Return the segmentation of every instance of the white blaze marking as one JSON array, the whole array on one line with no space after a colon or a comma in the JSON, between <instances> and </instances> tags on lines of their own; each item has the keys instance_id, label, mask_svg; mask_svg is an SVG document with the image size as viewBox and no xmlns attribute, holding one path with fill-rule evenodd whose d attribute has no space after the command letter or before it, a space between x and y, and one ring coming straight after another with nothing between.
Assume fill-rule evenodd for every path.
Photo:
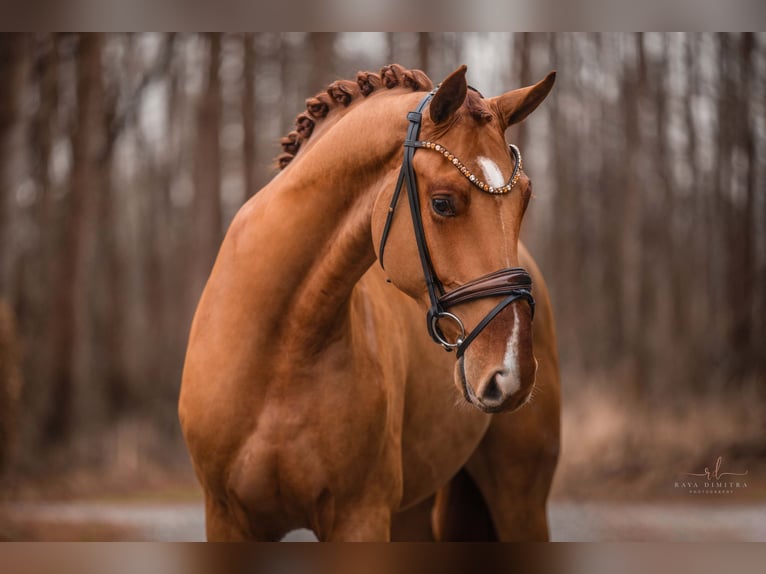
<instances>
[{"instance_id":1,"label":"white blaze marking","mask_svg":"<svg viewBox=\"0 0 766 574\"><path fill-rule=\"evenodd\" d=\"M503 360L504 374L497 377L497 381L505 394L511 395L520 389L520 372L518 362L519 330L520 330L519 318L515 308L513 308L514 318L514 323ZM495 162L488 158L480 156L478 162L484 174L486 183L494 187L502 187L506 182L501 170ZM503 235L505 235L505 225L501 212L501 224ZM509 253L506 253L506 260L509 260Z\"/></svg>"},{"instance_id":2,"label":"white blaze marking","mask_svg":"<svg viewBox=\"0 0 766 574\"><path fill-rule=\"evenodd\" d=\"M477 160L484 174L485 182L494 187L502 187L506 182L498 165L490 159L479 155ZM510 267L510 246L505 244L505 262L507 267ZM500 220L502 232L502 236L505 237L506 233L502 210L500 210ZM499 204L502 196L498 195L494 197Z\"/></svg>"},{"instance_id":3,"label":"white blaze marking","mask_svg":"<svg viewBox=\"0 0 766 574\"><path fill-rule=\"evenodd\" d=\"M497 381L501 387L505 394L511 394L519 390L520 386L520 375L518 361L519 329L519 318L516 309L512 308L514 315L514 323L503 360L504 374L497 377Z\"/></svg>"},{"instance_id":4,"label":"white blaze marking","mask_svg":"<svg viewBox=\"0 0 766 574\"><path fill-rule=\"evenodd\" d=\"M481 167L484 174L485 180L490 186L497 187L502 187L506 183L500 169L495 162L488 158L482 156L478 157L478 162Z\"/></svg>"},{"instance_id":5,"label":"white blaze marking","mask_svg":"<svg viewBox=\"0 0 766 574\"><path fill-rule=\"evenodd\" d=\"M510 245L508 242L504 242L505 248L505 263L506 267L511 267L510 258ZM502 209L499 209L500 219L501 224L502 236L504 239L506 236L506 229ZM496 196L495 198L498 204L500 200L500 196Z\"/></svg>"}]
</instances>

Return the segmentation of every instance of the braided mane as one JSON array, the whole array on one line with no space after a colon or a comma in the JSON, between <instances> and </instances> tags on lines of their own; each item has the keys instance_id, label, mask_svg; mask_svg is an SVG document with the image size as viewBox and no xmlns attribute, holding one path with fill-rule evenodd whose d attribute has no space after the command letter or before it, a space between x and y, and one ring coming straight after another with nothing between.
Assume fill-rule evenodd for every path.
<instances>
[{"instance_id":1,"label":"braided mane","mask_svg":"<svg viewBox=\"0 0 766 574\"><path fill-rule=\"evenodd\" d=\"M295 129L279 140L284 152L276 158L279 169L284 169L297 154L302 144L309 139L317 123L336 110L343 111L353 102L366 97L378 90L400 87L408 88L414 91L430 91L433 87L433 82L422 70L409 70L397 64L391 64L382 68L379 74L371 72L357 72L356 81L346 80L338 80L329 85L325 90L306 100L306 111L301 113L295 119Z\"/></svg>"}]
</instances>

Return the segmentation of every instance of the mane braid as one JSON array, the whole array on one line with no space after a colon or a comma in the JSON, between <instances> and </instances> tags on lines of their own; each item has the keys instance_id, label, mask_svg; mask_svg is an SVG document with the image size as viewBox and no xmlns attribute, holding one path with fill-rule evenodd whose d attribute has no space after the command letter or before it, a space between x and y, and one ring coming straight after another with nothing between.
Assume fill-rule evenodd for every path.
<instances>
[{"instance_id":1,"label":"mane braid","mask_svg":"<svg viewBox=\"0 0 766 574\"><path fill-rule=\"evenodd\" d=\"M379 74L371 72L358 72L355 81L347 80L338 80L329 85L325 90L306 100L306 111L299 114L295 121L295 129L279 140L284 152L275 159L280 170L285 168L298 153L303 143L309 139L316 125L336 109L342 111L355 101L368 96L378 90L402 87L417 91L430 91L433 87L433 82L423 71L406 69L398 64L391 64L382 68Z\"/></svg>"}]
</instances>

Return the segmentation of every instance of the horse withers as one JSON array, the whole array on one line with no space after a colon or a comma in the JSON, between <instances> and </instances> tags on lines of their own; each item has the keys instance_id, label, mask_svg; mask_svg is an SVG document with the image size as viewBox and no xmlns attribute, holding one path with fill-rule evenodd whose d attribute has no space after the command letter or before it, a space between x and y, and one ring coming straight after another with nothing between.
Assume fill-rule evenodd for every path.
<instances>
[{"instance_id":1,"label":"horse withers","mask_svg":"<svg viewBox=\"0 0 766 574\"><path fill-rule=\"evenodd\" d=\"M467 85L464 65L435 87L424 73L391 64L378 74L360 73L355 81L339 80L307 102L307 111L298 116L295 130L282 139L281 173L242 207L229 228L193 319L178 406L182 429L205 495L207 537L211 540L279 540L292 529L310 528L320 540L390 540L404 537L445 540L547 540L546 504L559 450L559 381L553 317L544 279L518 237L531 192L519 150L504 141L505 128L524 119L543 101L554 83L553 73L535 85L486 99Z\"/></svg>"}]
</instances>

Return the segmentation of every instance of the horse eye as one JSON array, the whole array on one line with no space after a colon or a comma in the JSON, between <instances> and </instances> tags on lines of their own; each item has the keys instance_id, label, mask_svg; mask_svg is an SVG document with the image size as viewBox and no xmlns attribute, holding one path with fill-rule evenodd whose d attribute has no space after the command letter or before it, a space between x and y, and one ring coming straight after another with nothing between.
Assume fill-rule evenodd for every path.
<instances>
[{"instance_id":1,"label":"horse eye","mask_svg":"<svg viewBox=\"0 0 766 574\"><path fill-rule=\"evenodd\" d=\"M441 216L448 217L454 216L455 212L454 207L450 199L444 198L442 197L432 198L432 207L435 213Z\"/></svg>"}]
</instances>

